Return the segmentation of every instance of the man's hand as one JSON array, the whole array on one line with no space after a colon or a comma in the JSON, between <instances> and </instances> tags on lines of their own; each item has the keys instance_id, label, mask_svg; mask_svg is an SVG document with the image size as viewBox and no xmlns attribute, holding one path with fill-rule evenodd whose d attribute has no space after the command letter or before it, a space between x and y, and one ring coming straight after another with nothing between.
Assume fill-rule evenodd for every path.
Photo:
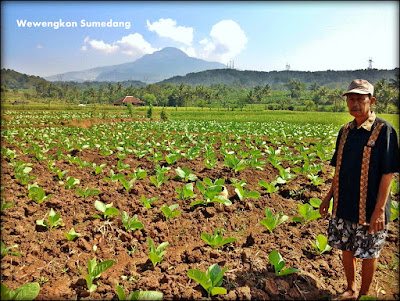
<instances>
[{"instance_id":1,"label":"man's hand","mask_svg":"<svg viewBox=\"0 0 400 301\"><path fill-rule=\"evenodd\" d=\"M383 208L376 208L372 214L370 221L370 224L368 233L370 234L374 234L385 229L385 212Z\"/></svg>"}]
</instances>

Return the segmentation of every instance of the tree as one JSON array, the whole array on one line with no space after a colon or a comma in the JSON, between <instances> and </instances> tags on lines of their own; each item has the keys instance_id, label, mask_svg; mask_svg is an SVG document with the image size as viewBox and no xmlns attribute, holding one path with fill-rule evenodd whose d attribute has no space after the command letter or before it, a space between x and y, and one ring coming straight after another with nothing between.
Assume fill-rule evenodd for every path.
<instances>
[{"instance_id":1,"label":"tree","mask_svg":"<svg viewBox=\"0 0 400 301\"><path fill-rule=\"evenodd\" d=\"M304 89L304 84L300 82L293 80L289 81L291 82L285 84L285 85L290 91L290 97L293 98L300 98L302 90Z\"/></svg>"}]
</instances>

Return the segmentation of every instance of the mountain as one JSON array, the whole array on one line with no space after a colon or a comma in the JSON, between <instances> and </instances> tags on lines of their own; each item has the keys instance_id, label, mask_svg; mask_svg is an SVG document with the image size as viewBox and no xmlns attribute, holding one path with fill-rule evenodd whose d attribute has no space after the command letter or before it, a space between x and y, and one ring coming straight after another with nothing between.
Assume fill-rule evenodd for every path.
<instances>
[{"instance_id":1,"label":"mountain","mask_svg":"<svg viewBox=\"0 0 400 301\"><path fill-rule=\"evenodd\" d=\"M35 88L37 84L46 82L46 80L40 77L31 75L23 74L18 72L11 69L3 69L5 68L1 69L1 85L5 85L7 88L12 89L33 89Z\"/></svg>"},{"instance_id":2,"label":"mountain","mask_svg":"<svg viewBox=\"0 0 400 301\"><path fill-rule=\"evenodd\" d=\"M168 83L178 85L182 83L192 86L200 85L209 86L215 84L233 85L251 88L255 86L270 85L272 89L278 90L285 89L284 85L292 80L301 82L307 85L315 83L321 86L325 86L330 89L338 88L345 89L352 80L358 78L366 79L373 84L382 79L389 81L399 75L399 67L392 70L378 69L368 69L341 71L336 71L330 70L309 72L311 71L271 71L267 72L263 71L241 71L233 69L210 70L194 73L190 73L184 76L177 76L158 82L158 84Z\"/></svg>"},{"instance_id":3,"label":"mountain","mask_svg":"<svg viewBox=\"0 0 400 301\"><path fill-rule=\"evenodd\" d=\"M44 78L50 81L75 81L79 82L88 81L121 81L132 80L141 81L147 83L152 83L166 79L178 75L185 75L191 72L198 72L213 69L220 69L225 68L225 65L215 62L210 62L203 60L190 57L180 50L172 47L167 47L152 54L148 54L133 62L110 66L92 68L87 70L63 73Z\"/></svg>"}]
</instances>

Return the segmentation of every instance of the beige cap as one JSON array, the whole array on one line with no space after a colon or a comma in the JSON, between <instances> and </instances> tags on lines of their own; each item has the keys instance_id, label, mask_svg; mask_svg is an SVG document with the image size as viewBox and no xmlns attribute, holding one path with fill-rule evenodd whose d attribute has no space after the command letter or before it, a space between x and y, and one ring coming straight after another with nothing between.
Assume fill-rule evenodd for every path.
<instances>
[{"instance_id":1,"label":"beige cap","mask_svg":"<svg viewBox=\"0 0 400 301\"><path fill-rule=\"evenodd\" d=\"M343 94L343 96L350 93L365 94L371 94L371 96L373 96L374 90L374 86L366 80L360 79L356 79L352 81L349 86L346 93Z\"/></svg>"}]
</instances>

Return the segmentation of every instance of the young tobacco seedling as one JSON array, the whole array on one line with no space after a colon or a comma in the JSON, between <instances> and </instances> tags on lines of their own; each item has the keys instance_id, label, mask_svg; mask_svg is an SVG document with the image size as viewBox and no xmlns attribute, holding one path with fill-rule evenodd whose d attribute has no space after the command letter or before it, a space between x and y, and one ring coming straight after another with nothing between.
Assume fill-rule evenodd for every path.
<instances>
[{"instance_id":1,"label":"young tobacco seedling","mask_svg":"<svg viewBox=\"0 0 400 301\"><path fill-rule=\"evenodd\" d=\"M274 266L275 274L277 276L281 276L291 274L299 271L297 270L299 269L293 268L291 267L283 270L283 268L285 265L285 263L281 255L277 250L273 250L269 255L269 259L270 263Z\"/></svg>"},{"instance_id":2,"label":"young tobacco seedling","mask_svg":"<svg viewBox=\"0 0 400 301\"><path fill-rule=\"evenodd\" d=\"M207 233L201 233L201 239L202 239L213 248L218 248L226 244L236 241L238 239L231 237L229 237L225 239L223 239L223 237L221 234L222 231L219 229L215 228L214 231L214 235Z\"/></svg>"},{"instance_id":3,"label":"young tobacco seedling","mask_svg":"<svg viewBox=\"0 0 400 301\"><path fill-rule=\"evenodd\" d=\"M10 202L2 201L1 204L1 211L3 211L15 205L13 204L15 203Z\"/></svg>"},{"instance_id":4,"label":"young tobacco seedling","mask_svg":"<svg viewBox=\"0 0 400 301\"><path fill-rule=\"evenodd\" d=\"M103 168L108 164L105 163L98 165L95 163L92 164L93 172L96 176L97 175L102 172L103 172Z\"/></svg>"},{"instance_id":5,"label":"young tobacco seedling","mask_svg":"<svg viewBox=\"0 0 400 301\"><path fill-rule=\"evenodd\" d=\"M276 192L279 190L279 187L275 185L278 184L274 181L273 181L270 183L268 183L264 180L260 180L258 183L258 184L266 189L269 194Z\"/></svg>"},{"instance_id":6,"label":"young tobacco seedling","mask_svg":"<svg viewBox=\"0 0 400 301\"><path fill-rule=\"evenodd\" d=\"M166 204L165 204L161 207L161 211L165 214L164 215L167 221L172 218L181 214L181 212L179 211L175 211L175 212L173 211L179 207L179 205L178 204L174 204L170 206L169 206Z\"/></svg>"},{"instance_id":7,"label":"young tobacco seedling","mask_svg":"<svg viewBox=\"0 0 400 301\"><path fill-rule=\"evenodd\" d=\"M123 287L117 284L117 293L119 300L155 300L153 301L159 300L163 300L163 293L155 291L149 291L137 290L129 294L128 297L125 294Z\"/></svg>"},{"instance_id":8,"label":"young tobacco seedling","mask_svg":"<svg viewBox=\"0 0 400 301\"><path fill-rule=\"evenodd\" d=\"M11 290L6 287L2 282L1 284L1 300L34 300L38 295L40 290L40 286L39 283L33 282L29 283L27 283L21 286L15 290Z\"/></svg>"},{"instance_id":9,"label":"young tobacco seedling","mask_svg":"<svg viewBox=\"0 0 400 301\"><path fill-rule=\"evenodd\" d=\"M95 256L92 260L88 260L88 264L87 273L88 273L85 278L87 283L87 285L89 292L93 292L97 289L97 285L93 284L93 281L101 276L101 273L110 268L113 266L114 262L113 260L109 260L103 261L97 264L96 262L96 258Z\"/></svg>"},{"instance_id":10,"label":"young tobacco seedling","mask_svg":"<svg viewBox=\"0 0 400 301\"><path fill-rule=\"evenodd\" d=\"M391 211L390 220L393 221L399 218L399 202L394 200L391 200Z\"/></svg>"},{"instance_id":11,"label":"young tobacco seedling","mask_svg":"<svg viewBox=\"0 0 400 301\"><path fill-rule=\"evenodd\" d=\"M149 252L148 256L152 262L153 266L155 267L157 263L160 263L163 259L163 258L166 253L165 249L169 244L169 242L164 242L162 243L156 248L154 244L152 239L149 236L148 240L149 248L150 252Z\"/></svg>"},{"instance_id":12,"label":"young tobacco seedling","mask_svg":"<svg viewBox=\"0 0 400 301\"><path fill-rule=\"evenodd\" d=\"M124 177L120 177L122 178L119 178L119 180L124 188L128 193L133 187L133 185L136 180L136 178L134 178L128 181L128 179L127 181Z\"/></svg>"},{"instance_id":13,"label":"young tobacco seedling","mask_svg":"<svg viewBox=\"0 0 400 301\"><path fill-rule=\"evenodd\" d=\"M150 209L152 204L159 199L157 198L159 197L155 197L148 199L144 196L142 196L141 199L142 202L145 207L145 208Z\"/></svg>"},{"instance_id":14,"label":"young tobacco seedling","mask_svg":"<svg viewBox=\"0 0 400 301\"><path fill-rule=\"evenodd\" d=\"M45 220L47 213L46 214L44 218L40 220L36 220L36 224L42 226L43 226L51 230L65 225L61 218L59 213L56 214L52 207L50 210L50 213L48 213L48 221Z\"/></svg>"},{"instance_id":15,"label":"young tobacco seedling","mask_svg":"<svg viewBox=\"0 0 400 301\"><path fill-rule=\"evenodd\" d=\"M315 175L311 173L312 174L308 174L307 177L312 183L314 186L318 186L323 184L324 182L324 180L317 175Z\"/></svg>"},{"instance_id":16,"label":"young tobacco seedling","mask_svg":"<svg viewBox=\"0 0 400 301\"><path fill-rule=\"evenodd\" d=\"M103 216L97 215L99 214L92 215L93 218L98 218L102 220L107 219L111 216L114 215L118 215L119 213L119 211L115 208L111 206L113 206L113 202L107 205L100 201L96 200L94 205L96 209L102 212L103 214Z\"/></svg>"},{"instance_id":17,"label":"young tobacco seedling","mask_svg":"<svg viewBox=\"0 0 400 301\"><path fill-rule=\"evenodd\" d=\"M210 179L206 178L202 179L206 185L210 186L206 189L204 184L198 181L196 182L196 186L202 194L204 199L205 200L198 200L194 201L189 205L196 205L200 204L206 206L214 202L218 202L223 204L227 206L232 205L232 202L224 196L220 195L222 191L224 188L223 183L224 185L224 179L219 179L217 180L213 183Z\"/></svg>"},{"instance_id":18,"label":"young tobacco seedling","mask_svg":"<svg viewBox=\"0 0 400 301\"><path fill-rule=\"evenodd\" d=\"M35 184L28 184L28 194L29 198L36 202L36 203L40 204L44 201L52 197L54 195L50 194L46 196L45 192L42 187L39 187L37 183L33 183Z\"/></svg>"},{"instance_id":19,"label":"young tobacco seedling","mask_svg":"<svg viewBox=\"0 0 400 301\"><path fill-rule=\"evenodd\" d=\"M176 187L175 190L179 195L179 199L183 200L187 200L196 196L196 194L194 194L193 187L193 183L189 183L185 185L182 188Z\"/></svg>"},{"instance_id":20,"label":"young tobacco seedling","mask_svg":"<svg viewBox=\"0 0 400 301\"><path fill-rule=\"evenodd\" d=\"M76 193L84 198L85 198L89 197L93 195L97 195L101 192L99 190L95 189L93 189L93 190L88 187L84 190L78 187L77 189L76 187Z\"/></svg>"},{"instance_id":21,"label":"young tobacco seedling","mask_svg":"<svg viewBox=\"0 0 400 301\"><path fill-rule=\"evenodd\" d=\"M123 211L121 214L121 218L124 226L127 231L139 229L141 229L143 228L143 224L139 221L137 219L137 215L134 215L131 219L129 216L127 212Z\"/></svg>"},{"instance_id":22,"label":"young tobacco seedling","mask_svg":"<svg viewBox=\"0 0 400 301\"><path fill-rule=\"evenodd\" d=\"M80 233L76 233L74 229L75 228L71 228L69 232L64 233L66 237L68 240L69 241L73 241L78 237L82 235Z\"/></svg>"},{"instance_id":23,"label":"young tobacco seedling","mask_svg":"<svg viewBox=\"0 0 400 301\"><path fill-rule=\"evenodd\" d=\"M245 160L237 158L235 154L226 154L224 160L224 164L231 169L236 173L241 170L245 169L246 167Z\"/></svg>"},{"instance_id":24,"label":"young tobacco seedling","mask_svg":"<svg viewBox=\"0 0 400 301\"><path fill-rule=\"evenodd\" d=\"M188 277L196 281L207 291L208 297L213 296L219 294L227 294L227 289L220 287L223 281L223 276L228 267L221 270L218 264L214 264L207 268L206 273L196 269L189 269L187 273Z\"/></svg>"},{"instance_id":25,"label":"young tobacco seedling","mask_svg":"<svg viewBox=\"0 0 400 301\"><path fill-rule=\"evenodd\" d=\"M328 245L328 238L321 234L319 234L316 239L316 243L314 244L311 240L310 242L314 248L314 249L318 255L320 255L327 251L329 251L333 248L332 247Z\"/></svg>"},{"instance_id":26,"label":"young tobacco seedling","mask_svg":"<svg viewBox=\"0 0 400 301\"><path fill-rule=\"evenodd\" d=\"M246 184L244 180L241 181L241 182L233 184L236 188L235 187L235 191L238 196L240 200L242 200L246 198L252 198L257 199L261 196L260 195L257 191L251 191L244 189L244 187Z\"/></svg>"},{"instance_id":27,"label":"young tobacco seedling","mask_svg":"<svg viewBox=\"0 0 400 301\"><path fill-rule=\"evenodd\" d=\"M193 181L197 180L197 176L196 175L191 173L191 170L187 167L182 168L178 167L175 171L177 175L175 178L179 179L183 179L186 182Z\"/></svg>"},{"instance_id":28,"label":"young tobacco seedling","mask_svg":"<svg viewBox=\"0 0 400 301\"><path fill-rule=\"evenodd\" d=\"M275 215L273 215L273 213L269 208L265 208L265 213L267 217L260 221L261 224L263 225L272 233L277 226L283 223L289 219L289 217L288 216L283 214L282 212Z\"/></svg>"},{"instance_id":29,"label":"young tobacco seedling","mask_svg":"<svg viewBox=\"0 0 400 301\"><path fill-rule=\"evenodd\" d=\"M124 175L122 174L117 174L112 170L114 169L110 169L110 177L106 177L105 176L104 181L110 181L110 180L114 182L115 182L121 179L122 178L124 178Z\"/></svg>"},{"instance_id":30,"label":"young tobacco seedling","mask_svg":"<svg viewBox=\"0 0 400 301\"><path fill-rule=\"evenodd\" d=\"M11 249L16 248L19 246L16 244L12 246L8 247L6 247L2 240L1 242L1 257L3 257L9 254L13 256L20 256L21 254L21 252L14 251L10 251Z\"/></svg>"},{"instance_id":31,"label":"young tobacco seedling","mask_svg":"<svg viewBox=\"0 0 400 301\"><path fill-rule=\"evenodd\" d=\"M300 217L292 217L292 220L296 222L305 223L309 222L309 221L317 219L321 217L321 216L318 209L313 210L313 206L308 203L304 203L306 204L300 204L296 205L298 206L299 214L302 216Z\"/></svg>"},{"instance_id":32,"label":"young tobacco seedling","mask_svg":"<svg viewBox=\"0 0 400 301\"><path fill-rule=\"evenodd\" d=\"M74 189L76 185L80 184L80 180L75 178L76 177L70 176L68 177L67 177L66 181L60 181L59 183L64 186L65 186L66 189Z\"/></svg>"}]
</instances>

